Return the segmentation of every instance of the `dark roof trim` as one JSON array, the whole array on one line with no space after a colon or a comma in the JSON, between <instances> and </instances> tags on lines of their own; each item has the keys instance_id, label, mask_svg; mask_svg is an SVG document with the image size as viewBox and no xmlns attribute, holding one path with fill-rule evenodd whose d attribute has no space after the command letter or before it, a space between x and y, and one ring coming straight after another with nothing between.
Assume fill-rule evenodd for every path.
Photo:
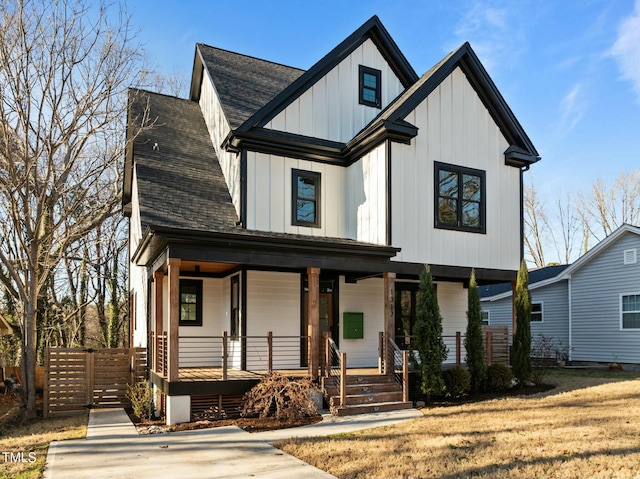
<instances>
[{"instance_id":1,"label":"dark roof trim","mask_svg":"<svg viewBox=\"0 0 640 479\"><path fill-rule=\"evenodd\" d=\"M169 245L181 245L189 247L199 247L203 251L212 251L219 249L227 256L230 249L245 253L252 251L258 252L263 256L276 252L283 256L301 254L310 257L337 256L341 257L358 258L360 262L367 258L375 262L387 262L401 250L399 248L383 245L376 245L349 240L317 238L283 234L271 234L240 229L228 232L210 232L194 231L160 227L149 227L145 232L141 241L132 256L132 262L139 265L148 265Z\"/></svg>"},{"instance_id":2,"label":"dark roof trim","mask_svg":"<svg viewBox=\"0 0 640 479\"><path fill-rule=\"evenodd\" d=\"M236 130L240 132L245 132L257 126L263 126L312 86L358 47L368 39L372 39L386 60L405 88L407 88L418 80L418 76L377 16L374 16L365 23L295 81L263 107L259 110Z\"/></svg>"},{"instance_id":3,"label":"dark roof trim","mask_svg":"<svg viewBox=\"0 0 640 479\"><path fill-rule=\"evenodd\" d=\"M240 151L244 149L265 153L335 164L343 166L349 166L359 159L364 154L383 141L390 140L408 144L417 134L418 128L403 120L395 122L384 121L379 124L377 130L369 131L367 136L360 135L347 143L338 142L299 135L280 131L256 128L246 132L232 132L224 141L223 148L234 151Z\"/></svg>"},{"instance_id":4,"label":"dark roof trim","mask_svg":"<svg viewBox=\"0 0 640 479\"><path fill-rule=\"evenodd\" d=\"M525 166L540 160L538 152L471 47L468 41L457 50L453 52L420 79L416 85L391 104L359 134L364 136L368 135L370 131L377 128L379 123L385 120L395 123L403 119L411 112L453 72L457 66L461 69L511 146L505 153L506 157L506 164L513 166Z\"/></svg>"}]
</instances>

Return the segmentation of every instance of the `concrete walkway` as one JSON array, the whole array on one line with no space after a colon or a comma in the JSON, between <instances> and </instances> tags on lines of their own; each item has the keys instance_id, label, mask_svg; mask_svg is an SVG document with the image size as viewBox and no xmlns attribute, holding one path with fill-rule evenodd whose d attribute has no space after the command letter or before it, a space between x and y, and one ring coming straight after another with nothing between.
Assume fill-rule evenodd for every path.
<instances>
[{"instance_id":1,"label":"concrete walkway","mask_svg":"<svg viewBox=\"0 0 640 479\"><path fill-rule=\"evenodd\" d=\"M321 423L296 428L250 434L234 426L163 434L139 435L123 409L91 410L86 439L52 442L47 457L47 464L44 474L44 479L74 479L187 478L191 479L255 477L261 479L325 479L335 477L269 445L271 442L293 437L315 437L348 432L387 425L422 416L420 412L414 409L339 418L325 414Z\"/></svg>"}]
</instances>

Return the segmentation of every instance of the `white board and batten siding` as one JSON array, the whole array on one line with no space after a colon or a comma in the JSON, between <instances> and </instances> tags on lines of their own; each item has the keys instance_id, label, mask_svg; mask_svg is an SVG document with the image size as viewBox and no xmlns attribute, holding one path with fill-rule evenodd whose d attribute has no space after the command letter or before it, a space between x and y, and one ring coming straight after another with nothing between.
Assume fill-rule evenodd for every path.
<instances>
[{"instance_id":1,"label":"white board and batten siding","mask_svg":"<svg viewBox=\"0 0 640 479\"><path fill-rule=\"evenodd\" d=\"M286 336L293 337L300 336L301 294L301 278L300 273L261 271L247 271L247 337L259 336L260 339L248 338L247 343L247 370L263 370L267 368L267 348L266 337L268 332L272 332L274 337L274 369L295 369L300 367L300 341L293 338L282 338Z\"/></svg>"},{"instance_id":2,"label":"white board and batten siding","mask_svg":"<svg viewBox=\"0 0 640 479\"><path fill-rule=\"evenodd\" d=\"M448 355L445 364L455 364L456 358L456 332L460 332L463 336L466 330L467 322L466 309L467 311L467 298L468 290L464 288L463 283L441 282L434 282L437 286L437 297L441 315L443 319L442 323L443 331L443 338L448 350ZM461 361L465 361L466 350L464 348L464 344L461 344Z\"/></svg>"},{"instance_id":3,"label":"white board and batten siding","mask_svg":"<svg viewBox=\"0 0 640 479\"><path fill-rule=\"evenodd\" d=\"M140 206L138 200L137 179L135 167L133 173L131 199L131 215L129 221L129 290L129 294L133 295L133 309L134 321L133 342L132 347L147 347L147 311L146 306L147 290L146 267L137 265L132 261L132 257L142 237L142 233L140 215Z\"/></svg>"},{"instance_id":4,"label":"white board and batten siding","mask_svg":"<svg viewBox=\"0 0 640 479\"><path fill-rule=\"evenodd\" d=\"M381 107L385 107L403 91L403 86L380 52L372 41L368 39L305 92L265 125L265 128L344 143L350 140L381 112L379 108L359 104L359 65L370 67L381 71Z\"/></svg>"},{"instance_id":5,"label":"white board and batten siding","mask_svg":"<svg viewBox=\"0 0 640 479\"><path fill-rule=\"evenodd\" d=\"M399 261L498 269L517 270L520 262L520 173L517 168L506 166L504 152L509 145L463 72L458 67L424 100L404 119L419 128L419 133L409 145L393 143L391 156L392 174L392 245L403 249L395 259ZM485 171L486 177L486 234L468 233L435 228L434 207L435 188L434 161Z\"/></svg>"},{"instance_id":6,"label":"white board and batten siding","mask_svg":"<svg viewBox=\"0 0 640 479\"><path fill-rule=\"evenodd\" d=\"M385 171L386 147L382 144L347 168L334 165L254 152L247 153L247 229L254 230L337 238L353 239L374 244L386 244L386 176ZM295 169L320 173L320 228L292 225L292 171Z\"/></svg>"},{"instance_id":7,"label":"white board and batten siding","mask_svg":"<svg viewBox=\"0 0 640 479\"><path fill-rule=\"evenodd\" d=\"M241 194L240 167L240 160L236 153L226 151L221 148L221 146L230 131L230 127L222 109L219 98L212 81L206 68L204 68L199 103L212 143L218 159L237 214L240 216Z\"/></svg>"},{"instance_id":8,"label":"white board and batten siding","mask_svg":"<svg viewBox=\"0 0 640 479\"><path fill-rule=\"evenodd\" d=\"M640 262L624 264L625 251L636 249L640 254L640 235L627 233L571 275L571 304L572 344L571 359L577 361L588 361L630 363L640 363L640 329L621 329L621 294L640 294Z\"/></svg>"}]
</instances>

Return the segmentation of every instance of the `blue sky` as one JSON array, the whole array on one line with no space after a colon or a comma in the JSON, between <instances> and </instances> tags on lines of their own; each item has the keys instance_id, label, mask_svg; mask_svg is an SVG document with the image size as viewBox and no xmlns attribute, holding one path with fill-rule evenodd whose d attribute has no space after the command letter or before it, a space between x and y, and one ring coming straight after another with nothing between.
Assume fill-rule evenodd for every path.
<instances>
[{"instance_id":1,"label":"blue sky","mask_svg":"<svg viewBox=\"0 0 640 479\"><path fill-rule=\"evenodd\" d=\"M293 1L186 1L141 0L130 2L128 7L153 67L160 71L190 77L196 41L304 69L311 66L374 14L378 16L419 75L465 41L469 41L543 158L527 175L534 180L537 189L550 203L560 194L586 190L597 177L611 183L622 171L640 169L640 0L471 0L329 1L315 2Z\"/></svg>"}]
</instances>

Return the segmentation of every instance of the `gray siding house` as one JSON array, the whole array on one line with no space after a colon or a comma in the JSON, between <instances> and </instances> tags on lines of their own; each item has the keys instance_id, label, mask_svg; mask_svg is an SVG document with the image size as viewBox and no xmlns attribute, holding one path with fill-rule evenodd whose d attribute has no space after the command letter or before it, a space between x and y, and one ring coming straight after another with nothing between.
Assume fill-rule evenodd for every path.
<instances>
[{"instance_id":1,"label":"gray siding house","mask_svg":"<svg viewBox=\"0 0 640 479\"><path fill-rule=\"evenodd\" d=\"M560 352L567 351L571 361L590 362L640 364L640 264L638 256L640 249L640 227L624 224L570 266L554 266L531 271L529 275L530 290L533 306L531 329L533 341L541 335L553 338ZM490 325L503 325L512 326L512 308L511 285L506 283L481 287L482 309Z\"/></svg>"},{"instance_id":2,"label":"gray siding house","mask_svg":"<svg viewBox=\"0 0 640 479\"><path fill-rule=\"evenodd\" d=\"M568 265L546 267L529 272L529 287L532 299L533 310L531 324L531 331L533 343L542 336L552 339L559 352L569 348L569 316L568 293L568 280L558 280L558 276L566 269ZM482 307L487 323L492 326L500 325L508 326L510 338L513 332L512 295L511 284L506 283L484 286L480 288Z\"/></svg>"}]
</instances>

